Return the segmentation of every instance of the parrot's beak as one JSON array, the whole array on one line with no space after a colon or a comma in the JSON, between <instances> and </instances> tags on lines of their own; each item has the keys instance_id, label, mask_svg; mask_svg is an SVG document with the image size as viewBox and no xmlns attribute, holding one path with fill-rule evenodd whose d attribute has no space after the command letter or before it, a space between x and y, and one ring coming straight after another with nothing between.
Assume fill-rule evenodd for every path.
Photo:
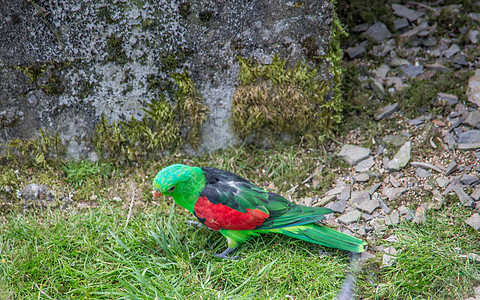
<instances>
[{"instance_id":1,"label":"parrot's beak","mask_svg":"<svg viewBox=\"0 0 480 300\"><path fill-rule=\"evenodd\" d=\"M162 194L158 192L155 190L153 192L153 197L156 198L162 195Z\"/></svg>"}]
</instances>

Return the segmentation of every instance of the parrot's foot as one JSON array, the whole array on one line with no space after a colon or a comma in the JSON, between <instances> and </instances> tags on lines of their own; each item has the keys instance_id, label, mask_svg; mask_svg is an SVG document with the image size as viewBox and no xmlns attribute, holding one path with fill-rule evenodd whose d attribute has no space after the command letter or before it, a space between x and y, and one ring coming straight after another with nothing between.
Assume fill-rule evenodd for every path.
<instances>
[{"instance_id":1,"label":"parrot's foot","mask_svg":"<svg viewBox=\"0 0 480 300\"><path fill-rule=\"evenodd\" d=\"M226 250L219 254L215 254L216 257L224 259L237 259L240 257L238 256L231 257L227 255L234 251L235 248L230 248L229 246Z\"/></svg>"},{"instance_id":2,"label":"parrot's foot","mask_svg":"<svg viewBox=\"0 0 480 300\"><path fill-rule=\"evenodd\" d=\"M196 226L200 228L203 227L203 224L196 221L191 220L187 220L186 223L192 226Z\"/></svg>"}]
</instances>

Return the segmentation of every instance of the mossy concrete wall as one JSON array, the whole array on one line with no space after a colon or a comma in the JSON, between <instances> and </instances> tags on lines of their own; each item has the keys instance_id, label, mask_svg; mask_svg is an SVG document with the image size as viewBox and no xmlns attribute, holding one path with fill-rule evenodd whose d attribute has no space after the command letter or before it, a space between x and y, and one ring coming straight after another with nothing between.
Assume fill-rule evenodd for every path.
<instances>
[{"instance_id":1,"label":"mossy concrete wall","mask_svg":"<svg viewBox=\"0 0 480 300\"><path fill-rule=\"evenodd\" d=\"M111 122L145 118L145 105L159 99L165 99L175 105L175 83L171 76L175 73L189 73L200 96L210 109L208 117L202 127L201 145L196 151L211 151L239 141L233 132L231 124L231 103L238 81L239 65L237 57L255 58L260 63L268 64L276 53L291 65L301 62L324 66L322 76L328 81L330 76L326 62L322 60L330 43L333 7L329 1L297 1L263 0L250 1L90 0L79 1L69 0L13 0L1 2L0 10L0 123L0 144L16 138L28 139L37 137L41 129L46 129L51 134L58 134L67 148L67 157L95 159L96 152L91 141L95 126L103 113Z\"/></svg>"}]
</instances>

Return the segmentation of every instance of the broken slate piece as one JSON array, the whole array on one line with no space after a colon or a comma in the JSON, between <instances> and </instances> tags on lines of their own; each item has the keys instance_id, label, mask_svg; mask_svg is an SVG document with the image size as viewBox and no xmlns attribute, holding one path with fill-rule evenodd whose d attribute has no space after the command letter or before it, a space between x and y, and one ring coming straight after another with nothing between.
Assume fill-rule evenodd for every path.
<instances>
[{"instance_id":1,"label":"broken slate piece","mask_svg":"<svg viewBox=\"0 0 480 300\"><path fill-rule=\"evenodd\" d=\"M467 96L468 100L469 101L477 105L477 107L480 107L480 69L477 69L472 77L470 77L468 84Z\"/></svg>"},{"instance_id":2,"label":"broken slate piece","mask_svg":"<svg viewBox=\"0 0 480 300\"><path fill-rule=\"evenodd\" d=\"M394 103L381 108L377 110L377 111L375 114L375 120L380 120L385 119L392 115L398 108L399 107L399 103Z\"/></svg>"},{"instance_id":3,"label":"broken slate piece","mask_svg":"<svg viewBox=\"0 0 480 300\"><path fill-rule=\"evenodd\" d=\"M394 12L395 15L406 18L411 22L415 21L416 20L425 14L425 12L422 12L415 10L410 9L403 5L397 4L392 4L392 8Z\"/></svg>"},{"instance_id":4,"label":"broken slate piece","mask_svg":"<svg viewBox=\"0 0 480 300\"><path fill-rule=\"evenodd\" d=\"M480 200L480 186L479 184L471 194L470 197L475 201L476 201Z\"/></svg>"},{"instance_id":5,"label":"broken slate piece","mask_svg":"<svg viewBox=\"0 0 480 300\"><path fill-rule=\"evenodd\" d=\"M442 93L438 93L437 96L440 101L448 103L451 107L452 106L458 103L458 96L452 94Z\"/></svg>"},{"instance_id":6,"label":"broken slate piece","mask_svg":"<svg viewBox=\"0 0 480 300\"><path fill-rule=\"evenodd\" d=\"M344 201L346 202L349 198L350 200L351 191L351 187L348 185L344 187L340 194L337 195L337 199L340 201Z\"/></svg>"},{"instance_id":7,"label":"broken slate piece","mask_svg":"<svg viewBox=\"0 0 480 300\"><path fill-rule=\"evenodd\" d=\"M370 157L366 159L359 162L355 167L355 171L360 172L364 172L369 170L375 163L374 159L371 155Z\"/></svg>"},{"instance_id":8,"label":"broken slate piece","mask_svg":"<svg viewBox=\"0 0 480 300\"><path fill-rule=\"evenodd\" d=\"M384 212L388 214L390 211L390 209L385 203L382 199L379 199L380 208L384 210Z\"/></svg>"},{"instance_id":9,"label":"broken slate piece","mask_svg":"<svg viewBox=\"0 0 480 300\"><path fill-rule=\"evenodd\" d=\"M368 191L353 191L351 197L351 202L356 203L360 203L364 201L371 200L370 195Z\"/></svg>"},{"instance_id":10,"label":"broken slate piece","mask_svg":"<svg viewBox=\"0 0 480 300\"><path fill-rule=\"evenodd\" d=\"M471 144L480 143L480 130L469 130L460 134L458 138L458 143L461 144Z\"/></svg>"},{"instance_id":11,"label":"broken slate piece","mask_svg":"<svg viewBox=\"0 0 480 300\"><path fill-rule=\"evenodd\" d=\"M417 65L402 65L400 68L404 74L408 75L410 77L414 78L418 76L419 75L424 73L424 67L421 65L415 66Z\"/></svg>"},{"instance_id":12,"label":"broken slate piece","mask_svg":"<svg viewBox=\"0 0 480 300\"><path fill-rule=\"evenodd\" d=\"M423 168L420 167L416 169L416 174L421 178L427 178L431 175L429 171Z\"/></svg>"},{"instance_id":13,"label":"broken slate piece","mask_svg":"<svg viewBox=\"0 0 480 300\"><path fill-rule=\"evenodd\" d=\"M378 200L365 200L363 201L357 205L357 208L369 214L370 214L376 209L380 207Z\"/></svg>"},{"instance_id":14,"label":"broken slate piece","mask_svg":"<svg viewBox=\"0 0 480 300\"><path fill-rule=\"evenodd\" d=\"M478 110L474 110L470 112L469 112L467 117L465 121L463 122L473 127L480 127L480 111Z\"/></svg>"},{"instance_id":15,"label":"broken slate piece","mask_svg":"<svg viewBox=\"0 0 480 300\"><path fill-rule=\"evenodd\" d=\"M411 149L412 145L411 141L409 141L404 144L389 162L387 167L391 170L398 171L402 168L406 166L410 159Z\"/></svg>"},{"instance_id":16,"label":"broken slate piece","mask_svg":"<svg viewBox=\"0 0 480 300\"><path fill-rule=\"evenodd\" d=\"M406 143L407 139L405 137L394 135L386 135L383 139L384 142L388 144L391 144L397 147L399 147Z\"/></svg>"},{"instance_id":17,"label":"broken slate piece","mask_svg":"<svg viewBox=\"0 0 480 300\"><path fill-rule=\"evenodd\" d=\"M413 221L413 222L418 224L421 223L425 223L426 219L426 211L427 211L426 207L422 205L418 207L417 207Z\"/></svg>"},{"instance_id":18,"label":"broken slate piece","mask_svg":"<svg viewBox=\"0 0 480 300\"><path fill-rule=\"evenodd\" d=\"M453 190L457 195L461 204L465 205L470 203L469 202L472 200L466 193L460 184L456 184L453 188Z\"/></svg>"},{"instance_id":19,"label":"broken slate piece","mask_svg":"<svg viewBox=\"0 0 480 300\"><path fill-rule=\"evenodd\" d=\"M375 75L376 78L380 80L386 79L385 78L386 76L390 69L391 68L387 65L385 64L382 64L378 69L374 71Z\"/></svg>"},{"instance_id":20,"label":"broken slate piece","mask_svg":"<svg viewBox=\"0 0 480 300\"><path fill-rule=\"evenodd\" d=\"M358 45L353 47L348 48L344 51L349 55L350 58L354 58L361 55L366 51L366 47L368 43L366 40Z\"/></svg>"},{"instance_id":21,"label":"broken slate piece","mask_svg":"<svg viewBox=\"0 0 480 300\"><path fill-rule=\"evenodd\" d=\"M480 215L478 213L474 213L471 217L465 220L466 225L467 224L476 230L479 230L480 228Z\"/></svg>"},{"instance_id":22,"label":"broken slate piece","mask_svg":"<svg viewBox=\"0 0 480 300\"><path fill-rule=\"evenodd\" d=\"M400 187L402 188L384 188L383 191L383 195L387 197L390 201L394 201L395 200L402 194L406 191L406 188Z\"/></svg>"},{"instance_id":23,"label":"broken slate piece","mask_svg":"<svg viewBox=\"0 0 480 300\"><path fill-rule=\"evenodd\" d=\"M389 225L387 226L393 225L397 225L399 222L399 214L397 210L396 210L392 212L392 213L385 217L385 225Z\"/></svg>"},{"instance_id":24,"label":"broken slate piece","mask_svg":"<svg viewBox=\"0 0 480 300\"><path fill-rule=\"evenodd\" d=\"M361 161L365 159L369 156L369 149L353 145L347 144L345 144L337 155L350 165L354 165Z\"/></svg>"},{"instance_id":25,"label":"broken slate piece","mask_svg":"<svg viewBox=\"0 0 480 300\"><path fill-rule=\"evenodd\" d=\"M360 174L354 176L354 180L357 182L365 182L369 180L370 176L368 174L364 173L360 173Z\"/></svg>"},{"instance_id":26,"label":"broken slate piece","mask_svg":"<svg viewBox=\"0 0 480 300\"><path fill-rule=\"evenodd\" d=\"M444 177L437 177L436 180L438 187L443 188L445 188L450 182L450 180L448 178Z\"/></svg>"},{"instance_id":27,"label":"broken slate piece","mask_svg":"<svg viewBox=\"0 0 480 300\"><path fill-rule=\"evenodd\" d=\"M426 169L430 169L435 170L435 171L440 173L444 171L439 167L436 166L429 163L423 162L412 162L409 164L415 167L420 167Z\"/></svg>"},{"instance_id":28,"label":"broken slate piece","mask_svg":"<svg viewBox=\"0 0 480 300\"><path fill-rule=\"evenodd\" d=\"M455 171L456 171L457 167L457 165L456 161L452 160L447 166L446 170L445 171L445 175L447 175L447 176L451 174Z\"/></svg>"},{"instance_id":29,"label":"broken slate piece","mask_svg":"<svg viewBox=\"0 0 480 300\"><path fill-rule=\"evenodd\" d=\"M405 28L409 26L409 23L407 19L405 18L399 18L401 19L396 19L394 22L394 28L397 30Z\"/></svg>"},{"instance_id":30,"label":"broken slate piece","mask_svg":"<svg viewBox=\"0 0 480 300\"><path fill-rule=\"evenodd\" d=\"M333 203L332 202L325 206L325 207L330 209L334 212L338 213L342 213L345 211L346 205L347 200L340 200Z\"/></svg>"},{"instance_id":31,"label":"broken slate piece","mask_svg":"<svg viewBox=\"0 0 480 300\"><path fill-rule=\"evenodd\" d=\"M388 29L386 25L380 22L376 22L371 26L369 28L364 34L368 39L378 44L380 44L383 40L388 39L392 36L391 32Z\"/></svg>"},{"instance_id":32,"label":"broken slate piece","mask_svg":"<svg viewBox=\"0 0 480 300\"><path fill-rule=\"evenodd\" d=\"M466 185L471 185L476 184L479 180L477 176L472 175L468 174L464 174L460 179L460 182Z\"/></svg>"},{"instance_id":33,"label":"broken slate piece","mask_svg":"<svg viewBox=\"0 0 480 300\"><path fill-rule=\"evenodd\" d=\"M354 222L357 222L361 216L361 212L357 210L354 210L350 212L341 216L337 219L337 221L345 225L348 225Z\"/></svg>"},{"instance_id":34,"label":"broken slate piece","mask_svg":"<svg viewBox=\"0 0 480 300\"><path fill-rule=\"evenodd\" d=\"M443 56L447 57L447 58L451 57L460 51L461 51L460 47L458 45L454 44L452 44L448 49L444 51Z\"/></svg>"}]
</instances>

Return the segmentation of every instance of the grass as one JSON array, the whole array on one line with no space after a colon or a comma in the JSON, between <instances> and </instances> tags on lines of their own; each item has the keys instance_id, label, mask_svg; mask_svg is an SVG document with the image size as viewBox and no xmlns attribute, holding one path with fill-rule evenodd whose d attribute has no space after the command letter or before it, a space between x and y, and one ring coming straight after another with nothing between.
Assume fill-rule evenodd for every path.
<instances>
[{"instance_id":1,"label":"grass","mask_svg":"<svg viewBox=\"0 0 480 300\"><path fill-rule=\"evenodd\" d=\"M1 227L2 235L0 239L0 275L4 299L96 299L225 298L243 299L283 298L287 295L297 298L312 299L332 299L340 287L348 264L348 256L338 251L331 256L321 256L322 248L284 237L270 236L253 240L240 251L241 260L219 260L211 254L222 251L226 243L218 233L202 228L187 226L185 216L163 205L134 215L126 227L126 218L121 210L105 202L98 207L83 213L71 211L45 211L41 216L34 213L10 215Z\"/></svg>"}]
</instances>

